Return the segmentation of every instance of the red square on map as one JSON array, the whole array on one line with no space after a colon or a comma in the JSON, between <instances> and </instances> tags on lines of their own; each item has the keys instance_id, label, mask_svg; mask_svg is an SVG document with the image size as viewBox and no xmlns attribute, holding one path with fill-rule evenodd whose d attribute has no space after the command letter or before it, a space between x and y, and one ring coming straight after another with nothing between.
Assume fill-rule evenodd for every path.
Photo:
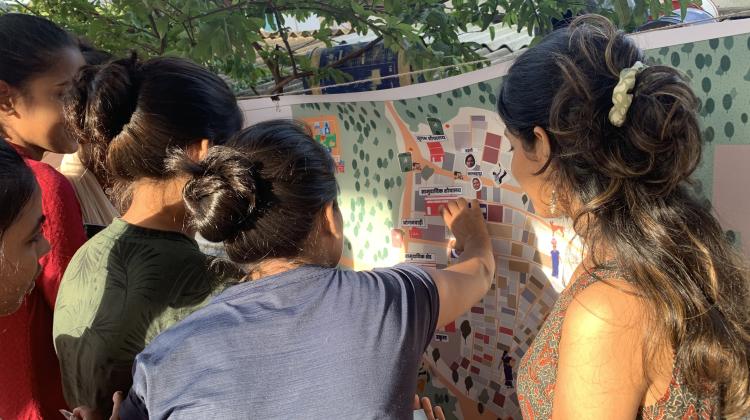
<instances>
[{"instance_id":1,"label":"red square on map","mask_svg":"<svg viewBox=\"0 0 750 420\"><path fill-rule=\"evenodd\" d=\"M442 163L445 154L444 150L442 146L439 142L431 142L427 144L428 148L430 152L430 158L431 162L436 163Z\"/></svg>"},{"instance_id":2,"label":"red square on map","mask_svg":"<svg viewBox=\"0 0 750 420\"><path fill-rule=\"evenodd\" d=\"M412 227L409 231L409 237L415 239L421 239L422 237L422 235L423 229Z\"/></svg>"},{"instance_id":3,"label":"red square on map","mask_svg":"<svg viewBox=\"0 0 750 420\"><path fill-rule=\"evenodd\" d=\"M499 135L492 133L487 133L486 136L485 142L485 146L491 147L496 149L500 149L501 145L501 141L502 137Z\"/></svg>"},{"instance_id":4,"label":"red square on map","mask_svg":"<svg viewBox=\"0 0 750 420\"><path fill-rule=\"evenodd\" d=\"M480 369L478 367L474 366L472 366L470 370L473 374L479 375L480 373Z\"/></svg>"},{"instance_id":5,"label":"red square on map","mask_svg":"<svg viewBox=\"0 0 750 420\"><path fill-rule=\"evenodd\" d=\"M499 332L510 336L513 336L513 330L510 329L506 327L499 327Z\"/></svg>"},{"instance_id":6,"label":"red square on map","mask_svg":"<svg viewBox=\"0 0 750 420\"><path fill-rule=\"evenodd\" d=\"M404 232L399 229L392 229L391 234L391 242L393 247L400 248L403 246L403 233Z\"/></svg>"},{"instance_id":7,"label":"red square on map","mask_svg":"<svg viewBox=\"0 0 750 420\"><path fill-rule=\"evenodd\" d=\"M503 219L503 206L495 205L488 205L488 212L487 219L489 222L502 223Z\"/></svg>"},{"instance_id":8,"label":"red square on map","mask_svg":"<svg viewBox=\"0 0 750 420\"><path fill-rule=\"evenodd\" d=\"M445 326L444 329L447 332L456 332L455 320Z\"/></svg>"},{"instance_id":9,"label":"red square on map","mask_svg":"<svg viewBox=\"0 0 750 420\"><path fill-rule=\"evenodd\" d=\"M503 408L505 400L505 396L497 392L496 392L493 399L493 402L497 405Z\"/></svg>"},{"instance_id":10,"label":"red square on map","mask_svg":"<svg viewBox=\"0 0 750 420\"><path fill-rule=\"evenodd\" d=\"M484 149L482 160L486 162L493 163L493 164L498 162L499 154L499 149L487 146Z\"/></svg>"},{"instance_id":11,"label":"red square on map","mask_svg":"<svg viewBox=\"0 0 750 420\"><path fill-rule=\"evenodd\" d=\"M425 204L425 209L426 215L431 216L437 216L441 215L441 212L447 203L447 200L427 201L426 199Z\"/></svg>"}]
</instances>

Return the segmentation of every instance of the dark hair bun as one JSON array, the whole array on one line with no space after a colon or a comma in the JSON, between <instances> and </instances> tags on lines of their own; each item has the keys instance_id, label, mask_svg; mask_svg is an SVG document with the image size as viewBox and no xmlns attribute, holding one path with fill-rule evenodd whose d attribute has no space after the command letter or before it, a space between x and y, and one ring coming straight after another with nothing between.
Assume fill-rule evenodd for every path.
<instances>
[{"instance_id":1,"label":"dark hair bun","mask_svg":"<svg viewBox=\"0 0 750 420\"><path fill-rule=\"evenodd\" d=\"M85 67L76 80L70 97L65 100L66 115L71 131L80 143L93 143L92 149L102 151L93 157L93 166L100 165L106 167L106 177L112 181L116 191L125 191L133 181L140 179L164 180L171 176L165 166L172 149L185 150L191 145L206 139L216 145L221 145L242 127L242 113L230 88L218 75L186 59L170 57L158 57L141 62L134 53L128 58L113 61L101 66Z\"/></svg>"},{"instance_id":2,"label":"dark hair bun","mask_svg":"<svg viewBox=\"0 0 750 420\"><path fill-rule=\"evenodd\" d=\"M81 140L101 141L109 143L122 131L124 126L129 122L137 106L138 95L139 63L136 54L132 54L130 58L117 60L107 65L93 66L85 66L76 77L66 105L71 108L67 115L74 118L71 125L76 129Z\"/></svg>"},{"instance_id":3,"label":"dark hair bun","mask_svg":"<svg viewBox=\"0 0 750 420\"><path fill-rule=\"evenodd\" d=\"M140 81L140 62L134 52L129 58L117 60L105 65L87 66L81 69L74 81L73 87L64 102L66 122L69 130L80 144L94 143L102 146L105 150L114 145L118 136L123 132L123 128L130 122L137 107ZM128 174L118 170L115 165L113 172L118 176L129 179Z\"/></svg>"},{"instance_id":4,"label":"dark hair bun","mask_svg":"<svg viewBox=\"0 0 750 420\"><path fill-rule=\"evenodd\" d=\"M629 110L630 121L626 123L624 138L628 140L626 144L634 149L630 159L623 157L619 167L629 167L630 174L639 180L652 186L653 190L664 193L672 191L681 183L691 176L701 159L702 145L697 109L698 101L687 80L680 72L668 66L651 66L638 76L634 90L633 102ZM620 156L629 156L622 152Z\"/></svg>"},{"instance_id":5,"label":"dark hair bun","mask_svg":"<svg viewBox=\"0 0 750 420\"><path fill-rule=\"evenodd\" d=\"M243 231L252 229L258 217L256 171L248 156L232 148L214 145L204 160L198 163L194 162L183 153L177 153L171 160L167 168L193 176L186 184L183 195L187 208L192 217L191 224L205 239L214 242L220 242L231 239Z\"/></svg>"}]
</instances>

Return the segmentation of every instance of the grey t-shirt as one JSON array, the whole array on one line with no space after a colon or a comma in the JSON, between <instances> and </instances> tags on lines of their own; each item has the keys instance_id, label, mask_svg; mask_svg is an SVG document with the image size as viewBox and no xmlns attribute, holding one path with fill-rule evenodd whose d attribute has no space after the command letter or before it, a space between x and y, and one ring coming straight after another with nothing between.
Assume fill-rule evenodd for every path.
<instances>
[{"instance_id":1,"label":"grey t-shirt","mask_svg":"<svg viewBox=\"0 0 750 420\"><path fill-rule=\"evenodd\" d=\"M439 310L438 292L433 279L422 269L407 264L391 268L359 272L312 266L307 266L229 288L210 303L157 337L136 359L133 386L120 412L122 419L146 417L154 419L174 418L269 419L307 418L312 419L410 419L420 358L435 331Z\"/></svg>"}]
</instances>

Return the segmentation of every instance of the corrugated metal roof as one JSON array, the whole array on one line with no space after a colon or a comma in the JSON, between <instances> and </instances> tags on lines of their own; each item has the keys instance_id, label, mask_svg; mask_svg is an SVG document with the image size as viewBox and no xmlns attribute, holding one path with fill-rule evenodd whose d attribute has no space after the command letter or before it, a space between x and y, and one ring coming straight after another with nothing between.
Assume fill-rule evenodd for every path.
<instances>
[{"instance_id":1,"label":"corrugated metal roof","mask_svg":"<svg viewBox=\"0 0 750 420\"><path fill-rule=\"evenodd\" d=\"M474 42L481 45L482 49L477 52L481 55L490 59L493 64L504 59L504 57L529 46L533 38L527 32L523 30L519 33L514 25L512 28L499 23L494 25L495 31L495 35L494 39L491 38L489 30L469 32L459 35L459 39L463 42Z\"/></svg>"}]
</instances>

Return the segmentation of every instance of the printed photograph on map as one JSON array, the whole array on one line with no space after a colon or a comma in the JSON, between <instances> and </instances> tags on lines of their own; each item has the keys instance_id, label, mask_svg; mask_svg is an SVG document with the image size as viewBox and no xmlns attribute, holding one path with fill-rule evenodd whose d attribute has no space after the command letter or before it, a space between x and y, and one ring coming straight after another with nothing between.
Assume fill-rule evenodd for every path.
<instances>
[{"instance_id":1,"label":"printed photograph on map","mask_svg":"<svg viewBox=\"0 0 750 420\"><path fill-rule=\"evenodd\" d=\"M473 154L469 154L464 158L465 165L467 169L472 169L476 167L476 160Z\"/></svg>"}]
</instances>

